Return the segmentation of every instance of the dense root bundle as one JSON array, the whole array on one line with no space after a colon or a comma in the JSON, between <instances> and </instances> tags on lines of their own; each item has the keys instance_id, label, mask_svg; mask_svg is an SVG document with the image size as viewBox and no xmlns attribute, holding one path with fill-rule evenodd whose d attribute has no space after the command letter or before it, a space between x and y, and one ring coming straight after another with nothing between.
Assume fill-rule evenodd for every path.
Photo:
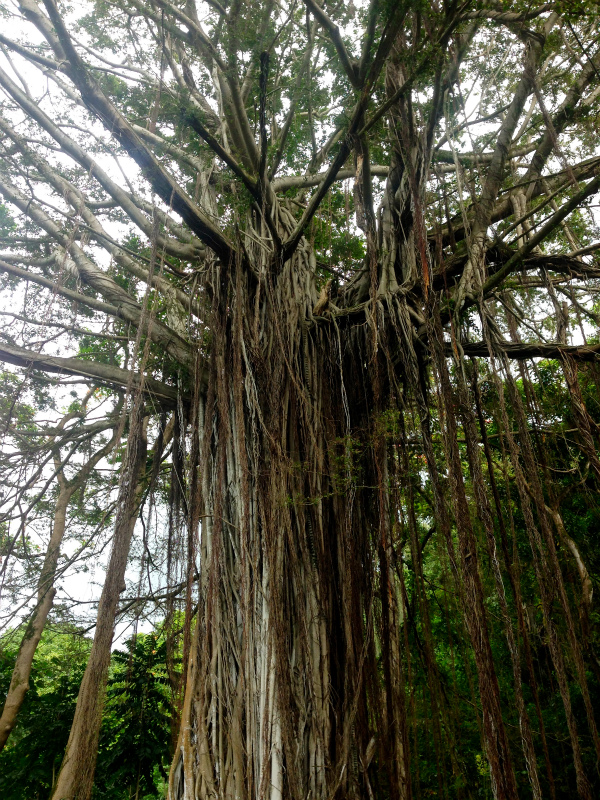
<instances>
[{"instance_id":1,"label":"dense root bundle","mask_svg":"<svg viewBox=\"0 0 600 800\"><path fill-rule=\"evenodd\" d=\"M516 770L521 764L535 799L555 791L532 653L531 630L523 611L540 596L549 646L571 738L575 778L580 796L592 797L568 684L566 661L573 663L586 714L580 724L598 741L577 623L557 552L557 516L544 501L525 408L508 362L497 357L490 337L491 373L478 374L478 363L446 358L437 303L427 305L431 350L417 352L405 302L387 294L369 304L361 325L312 315L318 292L311 286L310 251L306 248L278 273L269 266L249 281L238 263L216 284L212 313L212 353L207 396L195 413L199 471L193 528L199 538L200 588L182 723L171 783L171 797L294 797L371 796L373 792L411 798L424 748L433 748L440 797L446 795L449 776L467 786L471 767L463 761L459 686L449 686L448 657L439 653L442 639L452 652L453 671L467 676L495 797L518 798ZM491 449L481 403L481 379L494 387L499 443ZM535 583L521 586L521 565L514 554L529 541ZM507 702L514 702L513 723L507 722ZM390 329L399 344L390 358ZM442 582L441 595L432 589L432 576ZM442 621L431 604L445 603ZM506 649L506 665L497 656Z\"/></svg>"}]
</instances>

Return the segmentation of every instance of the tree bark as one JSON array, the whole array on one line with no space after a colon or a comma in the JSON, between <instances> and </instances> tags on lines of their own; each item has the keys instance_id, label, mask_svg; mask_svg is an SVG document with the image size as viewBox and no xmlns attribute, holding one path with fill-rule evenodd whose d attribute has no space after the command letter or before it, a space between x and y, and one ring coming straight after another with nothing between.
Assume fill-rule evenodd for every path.
<instances>
[{"instance_id":1,"label":"tree bark","mask_svg":"<svg viewBox=\"0 0 600 800\"><path fill-rule=\"evenodd\" d=\"M62 764L52 795L53 800L87 800L91 797L97 754L97 750L116 614L120 593L123 587L129 550L144 485L142 472L146 459L146 442L145 425L148 420L134 419L141 412L135 408L128 439L127 457L120 488L113 544L99 605L94 641L78 695L75 714Z\"/></svg>"},{"instance_id":2,"label":"tree bark","mask_svg":"<svg viewBox=\"0 0 600 800\"><path fill-rule=\"evenodd\" d=\"M0 751L3 749L17 721L17 716L29 688L29 680L34 656L56 593L53 584L60 547L65 530L67 507L74 489L62 486L55 508L52 533L44 559L44 564L38 582L38 598L36 606L28 622L20 645L9 688L0 719Z\"/></svg>"}]
</instances>

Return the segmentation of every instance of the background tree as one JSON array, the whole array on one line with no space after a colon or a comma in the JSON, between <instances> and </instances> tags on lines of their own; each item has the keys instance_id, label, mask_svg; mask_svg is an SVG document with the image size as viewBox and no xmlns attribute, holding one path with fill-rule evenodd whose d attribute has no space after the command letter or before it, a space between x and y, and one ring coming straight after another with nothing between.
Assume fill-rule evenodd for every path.
<instances>
[{"instance_id":1,"label":"background tree","mask_svg":"<svg viewBox=\"0 0 600 800\"><path fill-rule=\"evenodd\" d=\"M128 641L126 650L113 653L111 674L108 682L106 715L100 741L100 760L99 779L122 795L138 798L154 794L156 773L165 785L168 774L170 751L170 717L173 712L166 669L167 651L165 640L159 641L156 634L141 635Z\"/></svg>"},{"instance_id":2,"label":"background tree","mask_svg":"<svg viewBox=\"0 0 600 800\"><path fill-rule=\"evenodd\" d=\"M560 469L567 469L584 497L600 479L596 425L583 388L596 380L598 232L593 200L600 189L596 128L600 60L596 7L587 4L371 3L367 5L211 3L125 0L91 3L74 13L52 1L21 0L12 11L16 35L4 37L1 192L8 207L1 268L23 306L21 335L4 334L0 357L29 373L70 375L125 391L129 426L115 514L114 536L92 649L53 798L88 798L92 791L111 641L135 523L146 486L155 486L166 451L167 413L173 409L167 552L169 590L176 561L185 601L183 640L185 695L169 788L170 797L409 797L422 791L469 797L474 779L499 799L577 793L586 800L598 789L590 765L600 754L595 705L593 613L585 549L561 512ZM554 776L551 737L562 721L571 772ZM46 329L55 312L65 342L82 337L76 354L60 355ZM569 429L585 464L546 440ZM550 412L552 394L564 397L564 415ZM36 93L40 71L49 90Z\"/></svg>"},{"instance_id":3,"label":"background tree","mask_svg":"<svg viewBox=\"0 0 600 800\"><path fill-rule=\"evenodd\" d=\"M52 436L48 443L52 452L54 470L58 484L58 493L52 521L51 533L39 576L37 590L37 602L26 625L0 719L0 750L4 747L15 722L29 685L29 676L34 656L56 593L54 582L60 554L60 548L66 530L68 505L76 492L82 489L96 466L112 452L119 438L118 414L116 415L113 436L94 452L89 454L87 461L69 480L65 475L62 462L60 446L56 441L56 437ZM64 431L65 426L71 419L85 417L86 406L93 392L92 388L85 396L82 408L73 411L62 417L55 432L59 437Z\"/></svg>"}]
</instances>

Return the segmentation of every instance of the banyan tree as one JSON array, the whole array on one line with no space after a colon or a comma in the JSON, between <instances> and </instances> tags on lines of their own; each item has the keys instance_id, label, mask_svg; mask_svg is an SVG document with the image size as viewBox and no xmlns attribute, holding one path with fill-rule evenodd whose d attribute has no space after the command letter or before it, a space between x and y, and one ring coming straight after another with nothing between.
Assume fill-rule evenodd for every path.
<instances>
[{"instance_id":1,"label":"banyan tree","mask_svg":"<svg viewBox=\"0 0 600 800\"><path fill-rule=\"evenodd\" d=\"M1 269L8 309L22 321L1 330L0 357L20 376L79 377L92 388L120 398L106 427L128 442L121 468L111 550L90 656L53 800L90 799L113 630L140 503L164 459L170 466L168 544L185 561L181 598L185 676L168 787L169 800L477 797L482 785L498 800L592 797L599 791L597 612L593 599L594 537L595 502L600 483L598 383L599 195L600 29L596 3L380 0L347 4L316 0L97 0L70 5L54 0L16 0L1 4L0 190L3 200ZM61 536L56 535L44 563L39 592L3 713L4 742L16 718L37 641L51 608Z\"/></svg>"}]
</instances>

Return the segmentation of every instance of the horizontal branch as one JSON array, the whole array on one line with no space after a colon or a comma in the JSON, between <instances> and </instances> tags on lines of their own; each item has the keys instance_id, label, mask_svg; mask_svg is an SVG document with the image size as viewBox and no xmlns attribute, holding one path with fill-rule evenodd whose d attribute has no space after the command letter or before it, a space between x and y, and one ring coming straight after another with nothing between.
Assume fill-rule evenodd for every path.
<instances>
[{"instance_id":1,"label":"horizontal branch","mask_svg":"<svg viewBox=\"0 0 600 800\"><path fill-rule=\"evenodd\" d=\"M96 382L123 389L129 386L135 389L140 386L141 380L144 393L162 405L172 406L176 404L178 395L176 388L163 383L152 378L111 365L75 358L51 356L34 352L23 348L0 342L0 360L18 366L63 375L73 375L90 379Z\"/></svg>"},{"instance_id":2,"label":"horizontal branch","mask_svg":"<svg viewBox=\"0 0 600 800\"><path fill-rule=\"evenodd\" d=\"M473 152L454 152L443 150L436 150L433 154L432 159L434 163L440 163L455 164L455 156L458 161L467 165L477 166L491 163L494 157L494 152L488 152L479 153ZM533 152L536 148L536 144L532 143L509 151L507 158L519 158Z\"/></svg>"},{"instance_id":3,"label":"horizontal branch","mask_svg":"<svg viewBox=\"0 0 600 800\"><path fill-rule=\"evenodd\" d=\"M537 18L537 17L554 9L554 4L548 3L537 8L524 13L512 12L505 12L500 10L490 9L483 9L461 13L461 19L465 20L486 19L491 21L509 25L513 25Z\"/></svg>"},{"instance_id":4,"label":"horizontal branch","mask_svg":"<svg viewBox=\"0 0 600 800\"><path fill-rule=\"evenodd\" d=\"M16 278L34 283L49 289L53 292L72 301L81 303L95 310L115 317L119 317L119 310L117 306L102 302L97 299L63 287L57 283L42 276L17 267L0 259L0 270Z\"/></svg>"},{"instance_id":5,"label":"horizontal branch","mask_svg":"<svg viewBox=\"0 0 600 800\"><path fill-rule=\"evenodd\" d=\"M295 188L299 189L308 188L319 185L327 175L326 171L311 175L299 176L282 176L272 181L272 187L274 191L284 191ZM389 173L389 166L373 165L370 167L371 175L379 177L387 177ZM335 181L338 181L355 178L355 171L352 169L342 169L336 174Z\"/></svg>"},{"instance_id":6,"label":"horizontal branch","mask_svg":"<svg viewBox=\"0 0 600 800\"><path fill-rule=\"evenodd\" d=\"M568 355L579 361L595 361L600 359L600 345L569 346L556 343L522 343L500 342L497 349L511 359L527 359L534 358L561 359L563 355ZM488 346L484 341L476 343L461 343L462 350L466 356L489 358L490 354ZM452 346L448 343L445 348L448 355L452 355Z\"/></svg>"}]
</instances>

